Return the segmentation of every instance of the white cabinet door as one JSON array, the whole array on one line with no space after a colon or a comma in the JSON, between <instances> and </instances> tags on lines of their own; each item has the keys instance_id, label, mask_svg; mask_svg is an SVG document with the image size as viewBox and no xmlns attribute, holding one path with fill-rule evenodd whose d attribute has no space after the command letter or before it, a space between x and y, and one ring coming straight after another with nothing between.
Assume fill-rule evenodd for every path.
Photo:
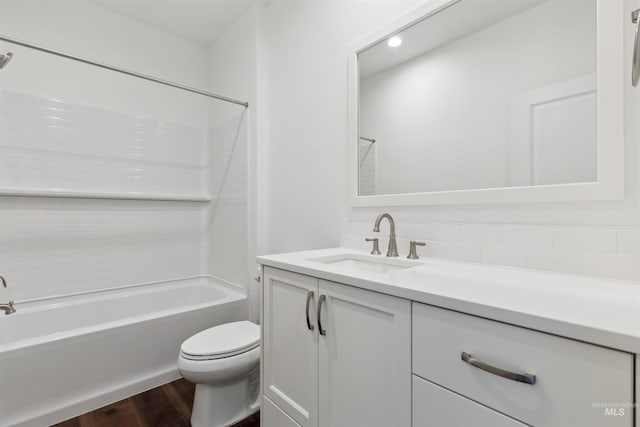
<instances>
[{"instance_id":1,"label":"white cabinet door","mask_svg":"<svg viewBox=\"0 0 640 427\"><path fill-rule=\"evenodd\" d=\"M301 427L297 423L267 398L263 396L261 412L261 427Z\"/></svg>"},{"instance_id":2,"label":"white cabinet door","mask_svg":"<svg viewBox=\"0 0 640 427\"><path fill-rule=\"evenodd\" d=\"M416 376L413 376L413 404L412 427L467 427L471 426L478 427L524 427L526 425L484 406Z\"/></svg>"},{"instance_id":3,"label":"white cabinet door","mask_svg":"<svg viewBox=\"0 0 640 427\"><path fill-rule=\"evenodd\" d=\"M264 273L263 340L263 393L299 424L304 427L317 427L318 382L318 373L317 330L315 312L317 297L318 279L281 270L265 267ZM310 300L308 325L306 313L307 299L311 291L314 295Z\"/></svg>"},{"instance_id":4,"label":"white cabinet door","mask_svg":"<svg viewBox=\"0 0 640 427\"><path fill-rule=\"evenodd\" d=\"M319 426L326 427L409 427L411 420L411 334L411 308L410 301L352 287L320 280L319 294L326 296L320 312L320 319L326 334L319 337Z\"/></svg>"}]
</instances>

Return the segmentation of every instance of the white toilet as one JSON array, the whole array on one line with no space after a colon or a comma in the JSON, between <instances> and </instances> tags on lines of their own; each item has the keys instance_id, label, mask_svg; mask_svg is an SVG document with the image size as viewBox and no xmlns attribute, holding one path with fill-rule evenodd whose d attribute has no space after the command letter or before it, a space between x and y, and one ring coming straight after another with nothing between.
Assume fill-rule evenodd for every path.
<instances>
[{"instance_id":1,"label":"white toilet","mask_svg":"<svg viewBox=\"0 0 640 427\"><path fill-rule=\"evenodd\" d=\"M178 369L183 377L196 385L191 421L192 427L220 427L230 425L258 411L260 407L259 394L260 327L249 321L239 321L213 327L200 332L187 339L182 345L178 361Z\"/></svg>"}]
</instances>

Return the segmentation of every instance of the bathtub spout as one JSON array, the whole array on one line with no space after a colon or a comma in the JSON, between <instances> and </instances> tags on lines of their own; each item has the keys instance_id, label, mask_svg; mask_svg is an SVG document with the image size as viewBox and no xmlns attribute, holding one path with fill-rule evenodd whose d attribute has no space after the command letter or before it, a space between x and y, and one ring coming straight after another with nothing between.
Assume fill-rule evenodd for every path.
<instances>
[{"instance_id":1,"label":"bathtub spout","mask_svg":"<svg viewBox=\"0 0 640 427\"><path fill-rule=\"evenodd\" d=\"M4 310L5 315L7 315L12 314L16 312L13 301L11 301L7 304L0 304L0 310Z\"/></svg>"}]
</instances>

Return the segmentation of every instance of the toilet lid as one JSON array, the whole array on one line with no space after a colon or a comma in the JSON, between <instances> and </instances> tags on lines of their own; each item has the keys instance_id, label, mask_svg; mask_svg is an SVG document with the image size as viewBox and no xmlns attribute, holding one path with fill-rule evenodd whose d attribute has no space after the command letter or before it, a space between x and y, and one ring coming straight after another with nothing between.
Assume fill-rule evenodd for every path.
<instances>
[{"instance_id":1,"label":"toilet lid","mask_svg":"<svg viewBox=\"0 0 640 427\"><path fill-rule=\"evenodd\" d=\"M260 327L252 322L248 321L239 321L213 327L200 332L187 339L181 346L181 351L184 355L199 358L218 358L230 356L246 352L258 346L260 339Z\"/></svg>"}]
</instances>

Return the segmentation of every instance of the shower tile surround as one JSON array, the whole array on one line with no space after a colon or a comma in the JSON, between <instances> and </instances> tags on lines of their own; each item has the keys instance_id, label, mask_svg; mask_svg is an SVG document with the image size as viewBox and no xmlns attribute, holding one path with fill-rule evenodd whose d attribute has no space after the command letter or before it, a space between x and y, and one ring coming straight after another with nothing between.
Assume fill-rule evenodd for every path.
<instances>
[{"instance_id":1,"label":"shower tile surround","mask_svg":"<svg viewBox=\"0 0 640 427\"><path fill-rule=\"evenodd\" d=\"M215 236L211 241L208 249L210 270L217 276L231 282L244 285L247 281L247 273L249 241L248 230L248 166L247 162L248 150L248 141L244 112L239 117L235 116L211 129L209 133L211 165L210 169L212 186L211 191L214 202L206 211L206 226L211 236Z\"/></svg>"},{"instance_id":2,"label":"shower tile surround","mask_svg":"<svg viewBox=\"0 0 640 427\"><path fill-rule=\"evenodd\" d=\"M201 233L202 209L198 204L142 201L116 201L108 200L1 197L2 224L0 231L0 246L2 275L7 279L9 296L17 301L54 295L95 290L138 283L143 283L197 275L201 274L203 237Z\"/></svg>"},{"instance_id":3,"label":"shower tile surround","mask_svg":"<svg viewBox=\"0 0 640 427\"><path fill-rule=\"evenodd\" d=\"M204 194L208 164L204 155L206 148L206 129L190 124L173 123L155 118L142 116L0 89L0 127L2 134L0 164L0 177L3 188L59 188L72 190L180 194Z\"/></svg>"},{"instance_id":4,"label":"shower tile surround","mask_svg":"<svg viewBox=\"0 0 640 427\"><path fill-rule=\"evenodd\" d=\"M0 197L0 269L10 284L9 297L15 301L207 274L212 270L216 276L243 285L246 281L246 251L247 197L246 134L242 117L235 116L225 122L201 127L171 122L4 90L0 90L0 178L3 188L20 189L65 189L91 192L192 195L213 195L214 203L78 198ZM217 254L208 236L209 232L230 249L230 254ZM225 171L219 177L213 171Z\"/></svg>"},{"instance_id":5,"label":"shower tile surround","mask_svg":"<svg viewBox=\"0 0 640 427\"><path fill-rule=\"evenodd\" d=\"M483 263L630 280L640 281L640 228L617 227L589 227L550 225L480 224L468 223L413 223L396 219L396 232L400 257L408 254L409 240L425 241L427 245L417 250L420 255ZM341 223L341 247L361 249L370 249L370 244L363 239L379 234L381 248L385 248L388 240L388 231L382 228L380 233L372 233L373 219L369 222L351 221Z\"/></svg>"}]
</instances>

